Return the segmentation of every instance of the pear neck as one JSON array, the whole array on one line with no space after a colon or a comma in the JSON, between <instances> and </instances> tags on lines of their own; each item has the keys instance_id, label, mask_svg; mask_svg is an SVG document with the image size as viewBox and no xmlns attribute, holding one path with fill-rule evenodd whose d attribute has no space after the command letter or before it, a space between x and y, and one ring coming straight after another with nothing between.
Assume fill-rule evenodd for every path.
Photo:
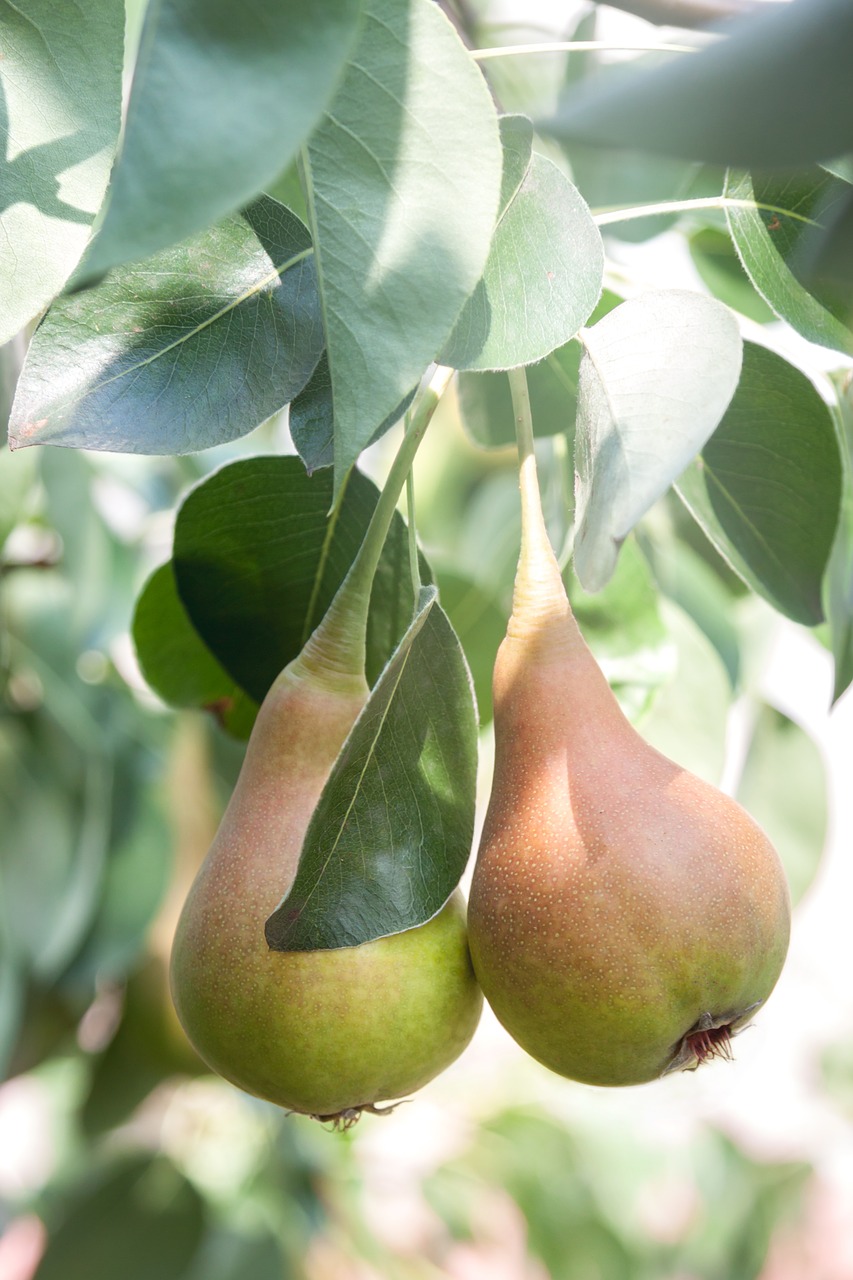
<instances>
[{"instance_id":1,"label":"pear neck","mask_svg":"<svg viewBox=\"0 0 853 1280\"><path fill-rule=\"evenodd\" d=\"M306 642L297 658L287 668L290 678L306 682L329 692L358 694L368 690L365 672L367 627L373 581L403 486L410 472L415 455L440 398L454 372L450 369L440 368L421 396L377 502L359 550L324 617Z\"/></svg>"}]
</instances>

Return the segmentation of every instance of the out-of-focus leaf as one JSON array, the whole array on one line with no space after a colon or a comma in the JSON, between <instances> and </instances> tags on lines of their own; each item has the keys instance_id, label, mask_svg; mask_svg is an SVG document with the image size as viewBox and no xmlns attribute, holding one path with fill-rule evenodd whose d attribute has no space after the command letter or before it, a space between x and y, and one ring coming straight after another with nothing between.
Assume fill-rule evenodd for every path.
<instances>
[{"instance_id":1,"label":"out-of-focus leaf","mask_svg":"<svg viewBox=\"0 0 853 1280\"><path fill-rule=\"evenodd\" d=\"M668 601L661 601L661 613L669 634L677 649L677 664L674 677L661 688L647 716L641 720L638 727L642 735L650 744L680 765L715 785L719 784L724 764L726 724L731 688L726 671L716 651L692 620L679 608Z\"/></svg>"},{"instance_id":2,"label":"out-of-focus leaf","mask_svg":"<svg viewBox=\"0 0 853 1280\"><path fill-rule=\"evenodd\" d=\"M109 533L93 504L93 474L91 464L81 452L62 453L47 451L38 458L39 470L45 492L48 520L62 541L58 571L71 588L67 620L71 634L78 643L90 643L103 617L111 576L111 541Z\"/></svg>"},{"instance_id":3,"label":"out-of-focus leaf","mask_svg":"<svg viewBox=\"0 0 853 1280\"><path fill-rule=\"evenodd\" d=\"M742 343L735 319L725 306L700 294L679 289L644 294L620 305L582 335L585 353L581 364L575 449L577 530L574 547L575 568L582 583L589 592L602 588L614 571L620 545L628 533L703 446L723 416L737 385L741 367Z\"/></svg>"},{"instance_id":4,"label":"out-of-focus leaf","mask_svg":"<svg viewBox=\"0 0 853 1280\"><path fill-rule=\"evenodd\" d=\"M37 458L35 454L21 454L13 455L6 447L0 447L0 552L8 536L24 513L28 504L32 499L32 488L38 473Z\"/></svg>"},{"instance_id":5,"label":"out-of-focus leaf","mask_svg":"<svg viewBox=\"0 0 853 1280\"><path fill-rule=\"evenodd\" d=\"M787 169L840 155L853 148L853 81L849 75L848 55L853 39L853 12L847 0L797 0L789 4L771 6L731 27L729 34L695 54L682 54L661 68L596 83L588 81L564 101L554 118L539 123L538 128L563 140L576 140L592 145L629 147L725 165Z\"/></svg>"},{"instance_id":6,"label":"out-of-focus leaf","mask_svg":"<svg viewBox=\"0 0 853 1280\"><path fill-rule=\"evenodd\" d=\"M809 380L780 356L754 344L746 343L741 381L721 424L698 457L679 478L677 492L721 554L754 590L787 616L812 626L822 619L821 583L837 526L841 491L841 458L831 412Z\"/></svg>"},{"instance_id":7,"label":"out-of-focus leaf","mask_svg":"<svg viewBox=\"0 0 853 1280\"><path fill-rule=\"evenodd\" d=\"M766 323L774 318L774 313L755 288L746 274L733 246L731 237L723 231L713 227L704 227L689 237L688 243L692 259L701 278L718 300L758 323Z\"/></svg>"},{"instance_id":8,"label":"out-of-focus leaf","mask_svg":"<svg viewBox=\"0 0 853 1280\"><path fill-rule=\"evenodd\" d=\"M482 275L498 205L503 163L496 116L485 82L447 19L430 0L365 0L360 36L334 99L309 144L305 167L335 406L335 489L377 428L416 384L447 338L464 303Z\"/></svg>"},{"instance_id":9,"label":"out-of-focus leaf","mask_svg":"<svg viewBox=\"0 0 853 1280\"><path fill-rule=\"evenodd\" d=\"M234 214L184 244L163 251L143 266L124 267L96 289L57 301L35 334L18 385L9 432L12 448L32 444L52 444L135 453L188 453L243 436L285 405L306 384L322 351L323 338L310 238L305 227L288 209L263 196L241 215Z\"/></svg>"},{"instance_id":10,"label":"out-of-focus leaf","mask_svg":"<svg viewBox=\"0 0 853 1280\"><path fill-rule=\"evenodd\" d=\"M230 1231L219 1230L207 1233L199 1255L184 1280L248 1280L282 1280L289 1275L284 1261L280 1242L274 1234L240 1234Z\"/></svg>"},{"instance_id":11,"label":"out-of-focus leaf","mask_svg":"<svg viewBox=\"0 0 853 1280\"><path fill-rule=\"evenodd\" d=\"M358 550L376 501L377 488L356 470L351 473L334 520L327 519L333 496L332 475L327 469L308 477L299 459L291 457L259 457L237 461L214 473L188 495L178 514L175 531L174 570L179 594L190 620L208 648L236 682L259 702L281 669L296 656L324 614ZM374 582L368 626L367 673L374 682L410 622L415 599L408 563L407 529L401 518L395 515Z\"/></svg>"},{"instance_id":12,"label":"out-of-focus leaf","mask_svg":"<svg viewBox=\"0 0 853 1280\"><path fill-rule=\"evenodd\" d=\"M603 244L588 208L578 191L552 162L534 152L523 179L496 226L483 277L466 304L440 357L442 363L460 369L495 370L533 363L570 340L589 317L600 297L603 268Z\"/></svg>"},{"instance_id":13,"label":"out-of-focus leaf","mask_svg":"<svg viewBox=\"0 0 853 1280\"><path fill-rule=\"evenodd\" d=\"M529 366L526 372L535 436L542 437L563 433L573 441L577 391L582 347L579 341L573 339L546 356L542 361ZM508 380L504 372L472 372L462 371L457 380L460 411L465 428L475 442L486 449L515 444L515 420ZM623 300L606 289L589 319L593 325Z\"/></svg>"},{"instance_id":14,"label":"out-of-focus leaf","mask_svg":"<svg viewBox=\"0 0 853 1280\"><path fill-rule=\"evenodd\" d=\"M201 1241L204 1224L204 1204L195 1188L166 1159L140 1155L131 1157L90 1185L79 1188L68 1204L66 1214L49 1236L47 1248L35 1274L35 1280L90 1280L94 1277L122 1276L124 1280L181 1280Z\"/></svg>"},{"instance_id":15,"label":"out-of-focus leaf","mask_svg":"<svg viewBox=\"0 0 853 1280\"><path fill-rule=\"evenodd\" d=\"M725 195L747 204L728 206L726 211L732 237L749 278L773 310L808 340L853 355L853 185L817 167L792 174L728 174Z\"/></svg>"},{"instance_id":16,"label":"out-of-focus leaf","mask_svg":"<svg viewBox=\"0 0 853 1280\"><path fill-rule=\"evenodd\" d=\"M3 282L0 344L5 343L34 318L61 288L84 249L107 183L120 123L124 9L112 0L88 0L84 6L58 6L50 0L1 0L0 9L3 43L0 65L0 139L5 153L0 159L0 278Z\"/></svg>"},{"instance_id":17,"label":"out-of-focus leaf","mask_svg":"<svg viewBox=\"0 0 853 1280\"><path fill-rule=\"evenodd\" d=\"M417 615L381 676L339 756L309 824L296 876L286 897L266 924L269 946L282 950L310 950L351 946L422 925L439 911L457 884L468 859L473 835L477 758L477 720L470 677L458 639L438 603L434 586L422 590Z\"/></svg>"},{"instance_id":18,"label":"out-of-focus leaf","mask_svg":"<svg viewBox=\"0 0 853 1280\"><path fill-rule=\"evenodd\" d=\"M286 169L335 90L347 53L355 38L360 11L360 0L317 0L308 7L299 0L260 0L239 10L228 0L161 0L147 8L128 108L121 151L112 175L106 215L74 282L88 284L116 265L150 255L194 235L243 206Z\"/></svg>"},{"instance_id":19,"label":"out-of-focus leaf","mask_svg":"<svg viewBox=\"0 0 853 1280\"><path fill-rule=\"evenodd\" d=\"M829 626L831 647L835 666L833 703L839 699L853 681L853 401L851 397L851 387L842 386L839 397L839 439L843 468L841 499L838 524L824 579L822 600Z\"/></svg>"},{"instance_id":20,"label":"out-of-focus leaf","mask_svg":"<svg viewBox=\"0 0 853 1280\"><path fill-rule=\"evenodd\" d=\"M506 631L506 616L492 595L483 586L460 574L452 568L437 573L441 603L466 654L472 675L481 725L488 723L493 716L491 684L495 656Z\"/></svg>"},{"instance_id":21,"label":"out-of-focus leaf","mask_svg":"<svg viewBox=\"0 0 853 1280\"><path fill-rule=\"evenodd\" d=\"M574 180L590 207L598 212L621 208L663 203L685 198L695 166L666 157L652 156L643 151L615 150L571 144L565 148ZM660 214L607 224L606 234L631 242L640 242L662 233L675 223L679 213Z\"/></svg>"},{"instance_id":22,"label":"out-of-focus leaf","mask_svg":"<svg viewBox=\"0 0 853 1280\"><path fill-rule=\"evenodd\" d=\"M156 569L146 583L137 601L132 627L133 637L140 668L147 682L166 703L178 707L197 707L212 711L225 729L235 737L248 738L257 710L257 703L244 692L209 650L193 626L178 595L172 561Z\"/></svg>"},{"instance_id":23,"label":"out-of-focus leaf","mask_svg":"<svg viewBox=\"0 0 853 1280\"><path fill-rule=\"evenodd\" d=\"M309 475L319 468L332 466L334 462L334 410L331 380L327 356L323 353L308 383L290 405L289 424L292 439ZM377 428L367 445L371 445L397 423L413 400L418 388L414 388Z\"/></svg>"},{"instance_id":24,"label":"out-of-focus leaf","mask_svg":"<svg viewBox=\"0 0 853 1280\"><path fill-rule=\"evenodd\" d=\"M827 785L824 765L819 750L805 730L782 713L767 705L762 705L758 711L736 797L765 830L778 851L786 872L794 903L798 902L808 888L817 872L825 841L827 817Z\"/></svg>"},{"instance_id":25,"label":"out-of-focus leaf","mask_svg":"<svg viewBox=\"0 0 853 1280\"><path fill-rule=\"evenodd\" d=\"M741 661L738 631L731 619L732 597L719 577L707 562L689 545L676 537L670 536L654 542L652 557L654 575L662 591L693 619L714 647L726 667L732 689L738 688Z\"/></svg>"}]
</instances>

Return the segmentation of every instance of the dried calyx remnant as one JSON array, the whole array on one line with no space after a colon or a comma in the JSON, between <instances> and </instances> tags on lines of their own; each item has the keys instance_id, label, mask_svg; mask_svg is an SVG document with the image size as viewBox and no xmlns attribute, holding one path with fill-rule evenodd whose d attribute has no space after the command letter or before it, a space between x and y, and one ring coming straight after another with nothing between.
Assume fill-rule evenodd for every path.
<instances>
[{"instance_id":1,"label":"dried calyx remnant","mask_svg":"<svg viewBox=\"0 0 853 1280\"><path fill-rule=\"evenodd\" d=\"M731 1061L733 1056L731 1042L734 1037L749 1026L751 1015L760 1007L761 1001L754 1003L738 1014L728 1014L717 1017L704 1012L679 1043L663 1074L668 1074L680 1070L695 1070L704 1063L719 1058Z\"/></svg>"}]
</instances>

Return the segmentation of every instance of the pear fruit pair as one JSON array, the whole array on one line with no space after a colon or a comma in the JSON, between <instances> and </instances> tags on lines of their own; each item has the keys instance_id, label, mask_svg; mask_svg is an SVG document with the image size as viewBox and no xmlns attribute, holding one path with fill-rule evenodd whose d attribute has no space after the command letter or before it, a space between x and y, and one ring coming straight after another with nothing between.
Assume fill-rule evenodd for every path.
<instances>
[{"instance_id":1,"label":"pear fruit pair","mask_svg":"<svg viewBox=\"0 0 853 1280\"><path fill-rule=\"evenodd\" d=\"M171 969L173 999L183 1027L199 1054L214 1070L244 1090L294 1111L348 1124L362 1112L417 1090L452 1062L470 1040L480 1016L483 999L470 965L463 900L457 890L436 917L417 928L344 949L289 952L270 950L265 939L265 923L294 879L308 825L340 750L369 696L364 673L365 630L372 577L401 486L426 421L406 437L360 552L326 616L299 656L278 676L260 707L237 784L210 850L185 903L174 941Z\"/></svg>"},{"instance_id":2,"label":"pear fruit pair","mask_svg":"<svg viewBox=\"0 0 853 1280\"><path fill-rule=\"evenodd\" d=\"M542 517L531 438L521 430L522 546L507 634L498 653L493 679L496 751L494 782L469 898L469 939L477 977L498 1019L525 1050L551 1070L578 1081L609 1086L636 1084L729 1052L731 1036L745 1025L774 988L787 951L791 904L781 863L766 835L737 803L652 749L627 721L575 622ZM513 382L516 413L525 421L524 386Z\"/></svg>"}]
</instances>

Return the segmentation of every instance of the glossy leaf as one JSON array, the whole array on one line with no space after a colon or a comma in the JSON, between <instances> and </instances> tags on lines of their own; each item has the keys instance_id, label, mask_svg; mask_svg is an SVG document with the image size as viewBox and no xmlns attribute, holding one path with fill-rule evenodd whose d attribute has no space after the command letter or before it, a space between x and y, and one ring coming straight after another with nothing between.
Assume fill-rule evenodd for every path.
<instances>
[{"instance_id":1,"label":"glossy leaf","mask_svg":"<svg viewBox=\"0 0 853 1280\"><path fill-rule=\"evenodd\" d=\"M538 438L566 433L569 440L573 440L579 370L582 348L579 341L572 339L526 370L534 433ZM457 381L460 413L464 427L475 442L485 449L515 444L515 419L508 379L503 371L495 372L460 372ZM589 319L593 324L620 303L621 298L606 289Z\"/></svg>"},{"instance_id":2,"label":"glossy leaf","mask_svg":"<svg viewBox=\"0 0 853 1280\"><path fill-rule=\"evenodd\" d=\"M463 304L482 275L498 205L502 160L496 115L483 79L448 21L431 0L365 0L360 37L336 96L309 144L305 166L335 406L335 487L376 430L416 384L447 338Z\"/></svg>"},{"instance_id":3,"label":"glossy leaf","mask_svg":"<svg viewBox=\"0 0 853 1280\"><path fill-rule=\"evenodd\" d=\"M264 196L241 216L236 214L181 246L166 250L143 266L123 268L97 288L57 301L35 335L18 386L10 428L12 447L44 443L134 453L188 453L243 436L280 409L305 385L322 351L323 338L310 240L303 224L286 208Z\"/></svg>"},{"instance_id":4,"label":"glossy leaf","mask_svg":"<svg viewBox=\"0 0 853 1280\"><path fill-rule=\"evenodd\" d=\"M809 340L853 355L853 185L818 167L803 172L779 175L729 173L724 194L735 200L760 204L767 207L727 207L727 215L732 237L750 280L776 313Z\"/></svg>"},{"instance_id":5,"label":"glossy leaf","mask_svg":"<svg viewBox=\"0 0 853 1280\"><path fill-rule=\"evenodd\" d=\"M853 148L853 87L848 58L853 36L853 11L847 0L796 0L791 4L774 5L732 26L728 35L694 54L681 54L661 68L587 84L565 99L556 116L537 127L562 139L573 139L593 145L628 147L740 167L789 168L840 155Z\"/></svg>"},{"instance_id":6,"label":"glossy leaf","mask_svg":"<svg viewBox=\"0 0 853 1280\"><path fill-rule=\"evenodd\" d=\"M580 193L552 162L534 152L522 182L497 224L483 278L465 305L440 361L455 368L484 370L507 369L537 361L572 338L589 317L600 297L603 269L603 247L598 230Z\"/></svg>"},{"instance_id":7,"label":"glossy leaf","mask_svg":"<svg viewBox=\"0 0 853 1280\"><path fill-rule=\"evenodd\" d=\"M822 619L821 582L837 526L841 489L841 460L831 413L809 379L775 353L751 343L745 345L742 379L724 419L699 456L678 480L677 491L712 543L750 587L792 619L813 626Z\"/></svg>"},{"instance_id":8,"label":"glossy leaf","mask_svg":"<svg viewBox=\"0 0 853 1280\"><path fill-rule=\"evenodd\" d=\"M1 0L2 54L0 58L0 142L5 150L0 162L0 278L3 282L0 344L8 341L43 309L61 288L83 252L106 186L120 124L121 85L124 9L112 0L87 0L86 5L58 5L49 0Z\"/></svg>"},{"instance_id":9,"label":"glossy leaf","mask_svg":"<svg viewBox=\"0 0 853 1280\"><path fill-rule=\"evenodd\" d=\"M211 711L227 731L237 738L248 738L259 705L246 694L228 674L207 647L190 621L178 595L172 562L161 565L149 578L137 601L132 627L132 634L141 671L147 682L164 701L173 707L195 707Z\"/></svg>"},{"instance_id":10,"label":"glossy leaf","mask_svg":"<svg viewBox=\"0 0 853 1280\"><path fill-rule=\"evenodd\" d=\"M332 388L327 357L323 354L308 383L290 405L289 424L292 439L309 475L319 468L334 465L334 441L335 433ZM413 389L379 426L367 444L373 444L398 422L414 399L417 388Z\"/></svg>"},{"instance_id":11,"label":"glossy leaf","mask_svg":"<svg viewBox=\"0 0 853 1280\"><path fill-rule=\"evenodd\" d=\"M299 0L260 0L238 9L228 0L164 0L148 6L132 85L121 151L112 176L106 216L74 282L91 283L115 265L147 257L196 234L245 205L289 166L300 145L317 122L337 86L349 48L354 43L360 11L360 0L316 0L308 7Z\"/></svg>"},{"instance_id":12,"label":"glossy leaf","mask_svg":"<svg viewBox=\"0 0 853 1280\"><path fill-rule=\"evenodd\" d=\"M279 672L295 657L324 614L358 550L376 500L377 488L357 471L351 472L334 519L327 519L332 500L332 475L327 469L308 477L299 459L291 457L255 457L234 462L210 476L188 495L177 516L174 545L174 570L180 596L196 631L225 670L253 699L260 701ZM395 516L374 583L367 641L367 671L371 683L378 675L411 620L414 596L408 564L407 530L400 516Z\"/></svg>"},{"instance_id":13,"label":"glossy leaf","mask_svg":"<svg viewBox=\"0 0 853 1280\"><path fill-rule=\"evenodd\" d=\"M435 588L424 588L414 621L401 641L343 747L309 825L294 883L265 928L270 946L280 950L308 950L352 946L420 925L437 913L453 891L468 860L473 834L477 749L477 722L470 677L456 636L436 600Z\"/></svg>"},{"instance_id":14,"label":"glossy leaf","mask_svg":"<svg viewBox=\"0 0 853 1280\"><path fill-rule=\"evenodd\" d=\"M818 869L826 835L827 819L827 779L820 751L805 730L773 707L762 705L756 717L742 774L737 789L736 798L766 831L777 850L784 866L794 903L798 902L811 883Z\"/></svg>"},{"instance_id":15,"label":"glossy leaf","mask_svg":"<svg viewBox=\"0 0 853 1280\"><path fill-rule=\"evenodd\" d=\"M585 349L580 371L575 452L577 474L574 561L579 578L588 592L600 589L612 575L622 540L652 504L661 496L708 439L722 417L737 384L741 363L741 339L733 315L721 304L698 293L672 290L644 294L622 304L581 335Z\"/></svg>"}]
</instances>

